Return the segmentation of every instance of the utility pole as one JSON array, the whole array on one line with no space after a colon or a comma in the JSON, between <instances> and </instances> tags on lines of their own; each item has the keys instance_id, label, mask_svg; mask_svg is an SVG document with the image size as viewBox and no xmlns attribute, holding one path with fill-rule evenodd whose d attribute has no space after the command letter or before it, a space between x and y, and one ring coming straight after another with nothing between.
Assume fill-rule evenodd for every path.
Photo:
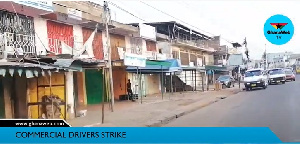
<instances>
[{"instance_id":1,"label":"utility pole","mask_svg":"<svg viewBox=\"0 0 300 144\"><path fill-rule=\"evenodd\" d=\"M265 70L267 70L268 66L267 67L268 62L267 64L267 58L266 47L266 43L265 46L265 53L264 51L265 55Z\"/></svg>"},{"instance_id":2,"label":"utility pole","mask_svg":"<svg viewBox=\"0 0 300 144\"><path fill-rule=\"evenodd\" d=\"M108 25L110 21L110 10L109 10L107 1L104 1L104 10L105 20L106 32L106 36L107 38L106 43L108 55L108 61L109 73L110 87L111 101L112 111L114 111L114 98L113 85L112 68L111 55L113 54L111 53L110 38L108 29Z\"/></svg>"}]
</instances>

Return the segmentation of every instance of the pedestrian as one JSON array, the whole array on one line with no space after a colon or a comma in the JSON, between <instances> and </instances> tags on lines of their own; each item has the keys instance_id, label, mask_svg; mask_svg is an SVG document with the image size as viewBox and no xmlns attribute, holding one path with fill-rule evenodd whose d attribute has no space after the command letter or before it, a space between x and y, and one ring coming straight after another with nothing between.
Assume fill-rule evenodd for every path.
<instances>
[{"instance_id":1,"label":"pedestrian","mask_svg":"<svg viewBox=\"0 0 300 144\"><path fill-rule=\"evenodd\" d=\"M131 98L134 102L133 96L133 92L132 92L130 79L128 79L127 86L127 91L129 99L130 99L130 96Z\"/></svg>"}]
</instances>

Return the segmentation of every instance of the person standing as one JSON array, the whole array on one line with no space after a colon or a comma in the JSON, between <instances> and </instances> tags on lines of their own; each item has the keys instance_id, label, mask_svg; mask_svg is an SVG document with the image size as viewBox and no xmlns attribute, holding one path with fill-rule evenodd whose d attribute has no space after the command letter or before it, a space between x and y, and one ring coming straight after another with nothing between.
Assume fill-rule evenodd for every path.
<instances>
[{"instance_id":1,"label":"person standing","mask_svg":"<svg viewBox=\"0 0 300 144\"><path fill-rule=\"evenodd\" d=\"M131 83L129 78L127 84L127 89L128 97L130 98L131 97L134 102L133 93L131 87Z\"/></svg>"}]
</instances>

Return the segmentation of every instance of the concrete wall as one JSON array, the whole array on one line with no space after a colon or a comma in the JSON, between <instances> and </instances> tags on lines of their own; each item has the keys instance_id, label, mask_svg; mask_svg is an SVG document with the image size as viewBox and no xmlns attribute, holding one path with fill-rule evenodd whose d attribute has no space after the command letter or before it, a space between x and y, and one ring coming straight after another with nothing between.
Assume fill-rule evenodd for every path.
<instances>
[{"instance_id":1,"label":"concrete wall","mask_svg":"<svg viewBox=\"0 0 300 144\"><path fill-rule=\"evenodd\" d=\"M34 20L34 28L36 33L35 36L36 46L36 50L38 55L46 55L46 51L45 49L49 50L50 52L49 46L48 48L48 43L47 26L47 21L45 19L37 17L35 17Z\"/></svg>"},{"instance_id":2,"label":"concrete wall","mask_svg":"<svg viewBox=\"0 0 300 144\"><path fill-rule=\"evenodd\" d=\"M74 116L74 85L73 76L73 72L66 72L66 93L67 101L66 99L67 103L67 108L70 108L68 109L67 110L67 111L69 115L69 119L70 119L74 118L75 114Z\"/></svg>"}]
</instances>

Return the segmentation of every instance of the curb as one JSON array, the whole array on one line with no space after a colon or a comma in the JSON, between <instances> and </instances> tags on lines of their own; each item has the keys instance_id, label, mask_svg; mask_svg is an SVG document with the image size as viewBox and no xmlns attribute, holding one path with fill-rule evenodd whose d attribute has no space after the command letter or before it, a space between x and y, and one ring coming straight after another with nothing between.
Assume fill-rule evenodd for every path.
<instances>
[{"instance_id":1,"label":"curb","mask_svg":"<svg viewBox=\"0 0 300 144\"><path fill-rule=\"evenodd\" d=\"M232 95L238 94L239 92L243 92L240 90L235 90L237 91L233 91L232 94L225 96L223 97L225 98L220 98L216 97L216 99L204 104L202 104L186 110L179 110L176 112L172 112L168 114L161 119L154 120L149 122L144 125L147 127L161 127L163 125L170 123L171 121L188 114L193 112L210 105L219 101L220 100L224 99Z\"/></svg>"}]
</instances>

